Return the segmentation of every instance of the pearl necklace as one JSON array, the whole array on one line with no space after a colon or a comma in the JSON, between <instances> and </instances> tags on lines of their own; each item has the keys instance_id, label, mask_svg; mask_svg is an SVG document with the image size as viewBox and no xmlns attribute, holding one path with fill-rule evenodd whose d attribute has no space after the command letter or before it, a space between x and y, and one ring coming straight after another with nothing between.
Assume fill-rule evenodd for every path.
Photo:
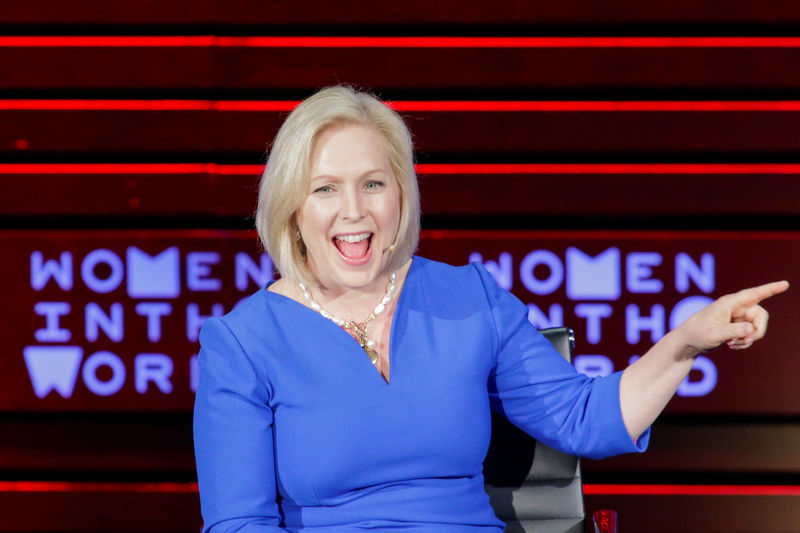
<instances>
[{"instance_id":1,"label":"pearl necklace","mask_svg":"<svg viewBox=\"0 0 800 533\"><path fill-rule=\"evenodd\" d=\"M311 308L318 312L323 316L349 332L355 339L368 356L373 365L377 365L379 360L379 354L375 349L376 341L369 338L366 327L368 323L375 319L379 314L383 313L391 300L396 288L396 273L392 272L389 276L389 283L384 296L363 322L357 322L353 320L345 320L329 313L320 306L313 298L310 292L303 283L297 283L303 293L303 296Z\"/></svg>"}]
</instances>

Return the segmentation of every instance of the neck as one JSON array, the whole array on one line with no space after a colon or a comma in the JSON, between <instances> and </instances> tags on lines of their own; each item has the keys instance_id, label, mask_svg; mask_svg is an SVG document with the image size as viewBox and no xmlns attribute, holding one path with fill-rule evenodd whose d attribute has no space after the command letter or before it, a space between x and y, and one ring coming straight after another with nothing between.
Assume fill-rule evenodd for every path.
<instances>
[{"instance_id":1,"label":"neck","mask_svg":"<svg viewBox=\"0 0 800 533\"><path fill-rule=\"evenodd\" d=\"M370 314L386 293L389 282L389 273L382 273L371 283L367 286L360 288L326 287L318 278L307 286L313 298L327 311L344 319L351 319L361 321ZM411 259L408 262L395 271L397 288L399 289L411 264ZM393 296L394 301L398 296L400 291L396 291Z\"/></svg>"},{"instance_id":2,"label":"neck","mask_svg":"<svg viewBox=\"0 0 800 533\"><path fill-rule=\"evenodd\" d=\"M389 274L382 274L373 282L369 286L358 288L327 287L318 281L308 288L313 299L328 312L347 320L363 321L369 315L380 300L384 297L389 281Z\"/></svg>"}]
</instances>

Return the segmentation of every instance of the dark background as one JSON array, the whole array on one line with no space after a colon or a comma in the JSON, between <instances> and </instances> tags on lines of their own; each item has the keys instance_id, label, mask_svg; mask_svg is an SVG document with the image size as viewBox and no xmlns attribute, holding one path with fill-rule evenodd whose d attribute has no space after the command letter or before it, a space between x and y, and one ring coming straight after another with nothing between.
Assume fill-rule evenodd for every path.
<instances>
[{"instance_id":1,"label":"dark background","mask_svg":"<svg viewBox=\"0 0 800 533\"><path fill-rule=\"evenodd\" d=\"M188 364L197 347L187 340L181 314L194 301L208 314L216 302L229 307L247 292L230 287L228 259L238 252L260 255L251 227L258 179L267 145L294 104L321 86L344 82L373 90L404 114L415 137L423 205L423 255L462 264L474 250L495 261L506 250L518 261L531 250L547 248L561 254L570 245L595 254L609 248L663 253L666 269L677 251L715 254L717 285L711 296L773 279L793 279L800 266L800 3L787 1L551 2L412 1L389 4L360 2L132 1L121 3L30 0L0 3L0 238L3 248L4 342L0 404L0 532L189 532L201 527L192 453ZM769 338L747 353L711 353L719 369L719 387L707 398L679 398L655 425L649 453L584 464L588 509L609 506L620 511L622 531L800 532L800 403L793 384L798 375L797 299L791 292L768 304L773 316ZM77 385L74 398L34 396L21 353L45 321L31 307L40 301L69 301L73 312L64 321L86 353L109 349L130 366L137 352L167 353L175 363L173 394L133 392L131 374L119 395L99 398ZM122 293L92 295L79 284L80 257L102 247L124 256L129 245L155 253L174 245L187 252L214 250L224 259L212 274L225 282L219 293L180 295L160 344L147 343L142 322L132 322L134 301ZM83 339L83 309L88 302L125 304L126 334L121 343ZM40 292L30 288L30 257L37 250L53 260L63 251L74 252L75 289L61 292L52 282ZM627 346L615 318L598 348L581 342L583 323L571 324L578 332L577 354L606 353L618 365L647 346ZM656 296L626 296L618 303L672 304L681 297L672 290ZM526 292L516 277L515 292L526 302L572 306L560 293L542 300ZM669 270L655 271L669 289Z\"/></svg>"}]
</instances>

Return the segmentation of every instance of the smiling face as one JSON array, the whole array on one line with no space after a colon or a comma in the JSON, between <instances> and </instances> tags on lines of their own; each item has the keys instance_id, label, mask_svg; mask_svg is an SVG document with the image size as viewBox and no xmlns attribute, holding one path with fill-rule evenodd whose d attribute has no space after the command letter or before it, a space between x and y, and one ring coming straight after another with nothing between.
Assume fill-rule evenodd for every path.
<instances>
[{"instance_id":1,"label":"smiling face","mask_svg":"<svg viewBox=\"0 0 800 533\"><path fill-rule=\"evenodd\" d=\"M400 191L387 154L386 142L380 133L367 126L348 124L326 129L319 135L312 148L307 196L294 217L306 247L308 266L320 284L325 288L336 292L351 289L383 291L385 268L389 255L388 248L396 239L400 218Z\"/></svg>"}]
</instances>

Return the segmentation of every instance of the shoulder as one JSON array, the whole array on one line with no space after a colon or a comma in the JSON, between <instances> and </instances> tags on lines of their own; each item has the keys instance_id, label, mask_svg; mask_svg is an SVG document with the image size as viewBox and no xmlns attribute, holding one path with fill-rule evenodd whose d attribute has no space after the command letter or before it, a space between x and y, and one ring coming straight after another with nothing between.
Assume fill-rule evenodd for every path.
<instances>
[{"instance_id":1,"label":"shoulder","mask_svg":"<svg viewBox=\"0 0 800 533\"><path fill-rule=\"evenodd\" d=\"M479 263L470 263L465 265L457 266L421 257L415 255L414 259L416 269L420 276L427 283L455 289L467 290L471 288L478 290L484 290L497 286L490 273Z\"/></svg>"},{"instance_id":2,"label":"shoulder","mask_svg":"<svg viewBox=\"0 0 800 533\"><path fill-rule=\"evenodd\" d=\"M237 302L232 310L225 314L222 319L227 325L232 326L253 320L263 315L270 305L270 293L264 288L261 289Z\"/></svg>"},{"instance_id":3,"label":"shoulder","mask_svg":"<svg viewBox=\"0 0 800 533\"><path fill-rule=\"evenodd\" d=\"M278 294L267 291L265 287L237 302L232 310L222 316L208 319L203 324L200 337L201 344L203 343L204 333L208 336L208 331L219 331L219 325L241 343L246 346L253 340L263 337L276 322L276 317L281 314L280 308L283 300L289 303L288 299Z\"/></svg>"},{"instance_id":4,"label":"shoulder","mask_svg":"<svg viewBox=\"0 0 800 533\"><path fill-rule=\"evenodd\" d=\"M432 295L431 302L435 301L448 308L460 308L466 313L485 313L491 316L493 322L499 321L505 322L513 319L514 322L527 321L528 307L516 296L499 286L492 275L482 263L476 262L458 267L434 261L423 259L421 263L422 276L427 293Z\"/></svg>"},{"instance_id":5,"label":"shoulder","mask_svg":"<svg viewBox=\"0 0 800 533\"><path fill-rule=\"evenodd\" d=\"M199 359L202 376L203 370L219 373L224 369L229 369L231 375L224 379L254 379L271 392L271 361L284 352L285 337L280 333L286 322L297 322L291 300L263 288L238 302L233 310L222 316L209 318L203 322L199 337L201 348Z\"/></svg>"},{"instance_id":6,"label":"shoulder","mask_svg":"<svg viewBox=\"0 0 800 533\"><path fill-rule=\"evenodd\" d=\"M468 284L475 283L480 281L480 275L479 271L486 271L479 263L472 263L465 265L457 266L442 262L433 260L415 255L414 260L416 270L424 279L432 281L446 281L450 284Z\"/></svg>"},{"instance_id":7,"label":"shoulder","mask_svg":"<svg viewBox=\"0 0 800 533\"><path fill-rule=\"evenodd\" d=\"M492 277L480 263L473 263L460 266L456 266L416 256L413 274L419 281L420 286L424 288L425 294L430 296L437 300L447 302L447 306L466 306L472 309L486 307L499 288Z\"/></svg>"}]
</instances>

